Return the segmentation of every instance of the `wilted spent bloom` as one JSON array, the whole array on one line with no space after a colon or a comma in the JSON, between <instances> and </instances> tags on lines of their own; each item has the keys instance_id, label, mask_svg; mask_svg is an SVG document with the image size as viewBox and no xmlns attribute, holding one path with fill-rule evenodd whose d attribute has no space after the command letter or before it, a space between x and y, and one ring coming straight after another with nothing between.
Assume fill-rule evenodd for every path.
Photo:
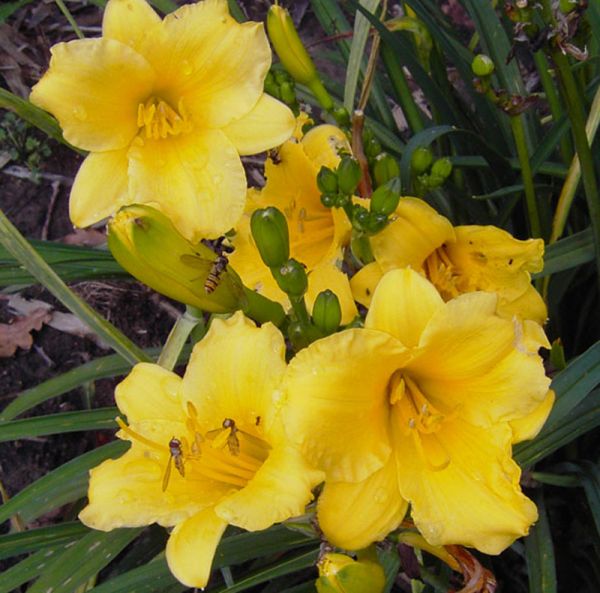
<instances>
[{"instance_id":1,"label":"wilted spent bloom","mask_svg":"<svg viewBox=\"0 0 600 593\"><path fill-rule=\"evenodd\" d=\"M133 276L158 292L183 303L214 313L231 312L245 307L245 294L241 279L227 266L224 270L215 252L203 244L194 245L179 233L168 217L154 208L144 205L133 205L122 208L108 224L108 245L115 259Z\"/></svg>"},{"instance_id":2,"label":"wilted spent bloom","mask_svg":"<svg viewBox=\"0 0 600 593\"><path fill-rule=\"evenodd\" d=\"M437 288L445 301L467 292L478 291L494 292L498 294L498 313L507 317L516 316L543 324L547 317L547 310L543 299L531 284L531 273L541 271L543 267L544 242L540 239L518 240L502 229L492 226L465 225L453 227L449 220L438 213L425 202L417 198L403 197L390 220L390 224L371 239L371 248L375 261L362 269L350 280L355 300L368 307L378 282L387 271L408 266L424 274Z\"/></svg>"},{"instance_id":3,"label":"wilted spent bloom","mask_svg":"<svg viewBox=\"0 0 600 593\"><path fill-rule=\"evenodd\" d=\"M154 203L171 218L180 232L191 241L217 237L231 228L242 215L246 196L246 179L239 155L254 154L275 146L289 138L295 126L292 112L280 102L263 93L263 82L271 62L271 52L262 24L250 22L239 24L229 14L226 0L208 0L183 6L162 20L145 0L109 0L104 15L102 37L53 45L49 69L31 92L31 102L51 112L59 121L66 139L73 145L91 152L77 174L71 194L70 215L75 226L88 226L114 213L121 206L133 203Z\"/></svg>"},{"instance_id":4,"label":"wilted spent bloom","mask_svg":"<svg viewBox=\"0 0 600 593\"><path fill-rule=\"evenodd\" d=\"M156 523L172 528L166 548L166 558L170 569L176 578L189 587L206 587L215 550L228 524L252 531L266 529L275 523L303 513L306 505L312 498L311 489L323 478L320 473L309 468L285 437L275 401L285 369L285 344L282 336L274 326L268 323L259 328L238 313L227 320L214 320L206 336L195 347L183 378L154 364L139 363L116 389L116 400L121 413L127 416L128 425L119 419L121 429L116 436L131 442L131 447L121 458L106 461L91 471L87 505L80 514L82 523L105 532L120 527L135 527Z\"/></svg>"},{"instance_id":5,"label":"wilted spent bloom","mask_svg":"<svg viewBox=\"0 0 600 593\"><path fill-rule=\"evenodd\" d=\"M540 324L497 316L497 295L483 292L466 293L445 303L434 286L416 271L406 268L387 273L377 286L363 329L348 329L312 343L291 360L285 379L284 421L289 435L316 467L326 472L326 481L317 506L319 525L330 542L346 550L359 549L383 538L400 525L410 503L412 519L430 545L457 544L474 547L488 554L498 554L526 532L537 517L536 507L519 489L520 468L511 458L511 444L536 435L550 411L554 397L538 349L549 345Z\"/></svg>"},{"instance_id":6,"label":"wilted spent bloom","mask_svg":"<svg viewBox=\"0 0 600 593\"><path fill-rule=\"evenodd\" d=\"M372 554L375 558L360 558L356 560L344 554L336 553L327 553L320 559L318 566L320 575L315 584L318 593L382 593L385 587L386 581L383 568L376 560L376 554Z\"/></svg>"},{"instance_id":7,"label":"wilted spent bloom","mask_svg":"<svg viewBox=\"0 0 600 593\"><path fill-rule=\"evenodd\" d=\"M307 266L308 280L307 301L310 309L321 290L330 289L339 297L342 310L342 323L349 323L357 313L347 276L339 268L342 258L342 249L350 240L351 228L345 214L341 210L326 208L321 202L321 193L317 184L317 174L323 165L335 170L340 159L338 152L350 150L345 134L340 129L330 125L322 125L311 129L300 141L291 140L284 143L277 153L268 159L265 166L266 186L261 190L249 189L248 203L245 215L237 226L233 242L235 249L230 258L231 264L240 275L245 285L263 295L284 305L289 306L288 298L279 288L270 271L263 263L251 234L250 221L254 210L274 206L284 214L289 231L289 256Z\"/></svg>"}]
</instances>

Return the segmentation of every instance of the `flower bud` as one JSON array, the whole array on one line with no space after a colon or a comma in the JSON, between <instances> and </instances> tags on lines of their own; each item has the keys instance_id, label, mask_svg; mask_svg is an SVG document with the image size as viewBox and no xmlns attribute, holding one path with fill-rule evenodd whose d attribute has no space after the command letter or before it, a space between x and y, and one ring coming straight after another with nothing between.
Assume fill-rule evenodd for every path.
<instances>
[{"instance_id":1,"label":"flower bud","mask_svg":"<svg viewBox=\"0 0 600 593\"><path fill-rule=\"evenodd\" d=\"M373 166L373 175L376 185L380 186L392 179L400 176L400 169L397 161L394 157L387 153L381 153L376 159Z\"/></svg>"},{"instance_id":2,"label":"flower bud","mask_svg":"<svg viewBox=\"0 0 600 593\"><path fill-rule=\"evenodd\" d=\"M312 313L313 320L316 326L327 335L334 333L339 327L341 320L341 307L337 295L328 289L319 293L314 303Z\"/></svg>"},{"instance_id":3,"label":"flower bud","mask_svg":"<svg viewBox=\"0 0 600 593\"><path fill-rule=\"evenodd\" d=\"M338 178L336 173L327 167L322 166L317 176L317 183L318 187L322 194L335 194L338 190Z\"/></svg>"},{"instance_id":4,"label":"flower bud","mask_svg":"<svg viewBox=\"0 0 600 593\"><path fill-rule=\"evenodd\" d=\"M400 179L397 177L394 178L376 189L371 196L370 208L371 212L388 215L394 212L398 205L400 198Z\"/></svg>"},{"instance_id":5,"label":"flower bud","mask_svg":"<svg viewBox=\"0 0 600 593\"><path fill-rule=\"evenodd\" d=\"M494 73L495 68L494 64L490 57L484 54L477 54L473 60L472 65L472 70L475 75L479 77L485 77L489 76Z\"/></svg>"},{"instance_id":6,"label":"flower bud","mask_svg":"<svg viewBox=\"0 0 600 593\"><path fill-rule=\"evenodd\" d=\"M373 137L366 145L364 149L367 157L372 158L377 157L381 153L383 149L381 144L377 138Z\"/></svg>"},{"instance_id":7,"label":"flower bud","mask_svg":"<svg viewBox=\"0 0 600 593\"><path fill-rule=\"evenodd\" d=\"M343 554L333 553L327 553L318 564L320 577L315 582L318 593L383 593L386 583L384 571L381 565L370 560L355 560Z\"/></svg>"},{"instance_id":8,"label":"flower bud","mask_svg":"<svg viewBox=\"0 0 600 593\"><path fill-rule=\"evenodd\" d=\"M322 195L321 196L321 202L323 206L327 208L331 208L336 206L337 199L335 194L324 194Z\"/></svg>"},{"instance_id":9,"label":"flower bud","mask_svg":"<svg viewBox=\"0 0 600 593\"><path fill-rule=\"evenodd\" d=\"M296 94L294 88L293 82L285 82L280 85L280 92L281 100L287 104L287 105L291 105L295 104L296 100Z\"/></svg>"},{"instance_id":10,"label":"flower bud","mask_svg":"<svg viewBox=\"0 0 600 593\"><path fill-rule=\"evenodd\" d=\"M286 218L276 207L269 207L268 208L256 210L252 215L251 220L251 230L253 238L263 261L270 268L282 266L289 258L289 235Z\"/></svg>"},{"instance_id":11,"label":"flower bud","mask_svg":"<svg viewBox=\"0 0 600 593\"><path fill-rule=\"evenodd\" d=\"M341 106L333 110L332 114L338 126L343 127L349 127L351 123L350 115L348 111L345 107Z\"/></svg>"},{"instance_id":12,"label":"flower bud","mask_svg":"<svg viewBox=\"0 0 600 593\"><path fill-rule=\"evenodd\" d=\"M352 196L362 176L362 172L358 161L350 156L346 155L342 157L337 169L338 186L341 193Z\"/></svg>"},{"instance_id":13,"label":"flower bud","mask_svg":"<svg viewBox=\"0 0 600 593\"><path fill-rule=\"evenodd\" d=\"M413 153L411 159L411 165L413 172L417 175L421 174L428 170L432 163L433 159L433 155L430 149L425 147L418 147Z\"/></svg>"},{"instance_id":14,"label":"flower bud","mask_svg":"<svg viewBox=\"0 0 600 593\"><path fill-rule=\"evenodd\" d=\"M304 267L301 263L294 259L290 259L279 268L272 268L273 275L279 287L289 296L298 298L304 295L308 286L308 278Z\"/></svg>"},{"instance_id":15,"label":"flower bud","mask_svg":"<svg viewBox=\"0 0 600 593\"><path fill-rule=\"evenodd\" d=\"M440 178L445 179L450 175L452 171L452 165L451 160L445 157L436 160L433 164L431 168L431 175L442 177Z\"/></svg>"},{"instance_id":16,"label":"flower bud","mask_svg":"<svg viewBox=\"0 0 600 593\"><path fill-rule=\"evenodd\" d=\"M305 48L294 26L292 19L287 10L276 4L269 9L266 22L268 34L274 49L286 70L297 82L307 85L315 95L321 105L328 110L333 109L333 101L319 79L314 63Z\"/></svg>"},{"instance_id":17,"label":"flower bud","mask_svg":"<svg viewBox=\"0 0 600 593\"><path fill-rule=\"evenodd\" d=\"M108 245L115 259L134 277L158 292L183 303L214 313L232 312L245 306L245 296L241 280L210 248L202 244L193 245L177 231L168 217L156 209L145 205L133 205L122 208L110 221L108 227ZM206 291L208 285L212 290Z\"/></svg>"}]
</instances>

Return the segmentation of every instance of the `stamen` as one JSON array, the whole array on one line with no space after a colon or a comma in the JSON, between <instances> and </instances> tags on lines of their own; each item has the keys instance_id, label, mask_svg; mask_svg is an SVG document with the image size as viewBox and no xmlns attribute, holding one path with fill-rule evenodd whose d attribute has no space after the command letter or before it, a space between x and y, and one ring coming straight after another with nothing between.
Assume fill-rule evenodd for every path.
<instances>
[{"instance_id":1,"label":"stamen","mask_svg":"<svg viewBox=\"0 0 600 593\"><path fill-rule=\"evenodd\" d=\"M191 126L188 113L185 109L181 100L178 105L179 113L175 110L165 101L152 97L144 103L138 104L138 112L137 121L138 127L145 129L145 136L149 139L163 139L170 135L176 135L190 130Z\"/></svg>"},{"instance_id":2,"label":"stamen","mask_svg":"<svg viewBox=\"0 0 600 593\"><path fill-rule=\"evenodd\" d=\"M160 445L157 443L148 439L140 434L132 430L120 417L116 417L116 421L120 428L126 433L133 439L138 441L144 444L149 447L159 451L165 454L165 447Z\"/></svg>"}]
</instances>

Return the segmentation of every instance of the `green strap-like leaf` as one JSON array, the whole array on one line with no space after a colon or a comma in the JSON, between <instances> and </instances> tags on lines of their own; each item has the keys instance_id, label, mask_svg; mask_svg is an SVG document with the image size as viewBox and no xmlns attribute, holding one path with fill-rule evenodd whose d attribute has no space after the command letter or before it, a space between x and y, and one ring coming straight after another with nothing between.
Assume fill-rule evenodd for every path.
<instances>
[{"instance_id":1,"label":"green strap-like leaf","mask_svg":"<svg viewBox=\"0 0 600 593\"><path fill-rule=\"evenodd\" d=\"M76 432L90 430L115 429L117 425L115 419L119 412L115 406L97 409L56 414L0 423L0 442L12 440L70 432Z\"/></svg>"},{"instance_id":2,"label":"green strap-like leaf","mask_svg":"<svg viewBox=\"0 0 600 593\"><path fill-rule=\"evenodd\" d=\"M0 536L0 559L23 554L49 547L55 547L60 544L64 544L72 542L80 538L91 531L79 522L74 521L51 526L34 529Z\"/></svg>"},{"instance_id":3,"label":"green strap-like leaf","mask_svg":"<svg viewBox=\"0 0 600 593\"><path fill-rule=\"evenodd\" d=\"M118 529L108 532L90 531L73 545L51 561L38 580L28 589L28 593L72 593L80 586L106 566L130 543L141 533L142 529Z\"/></svg>"},{"instance_id":4,"label":"green strap-like leaf","mask_svg":"<svg viewBox=\"0 0 600 593\"><path fill-rule=\"evenodd\" d=\"M131 362L150 361L145 353L115 327L104 319L82 299L68 288L68 287L12 224L0 210L0 241L13 256L42 284L59 300L70 310L83 321L119 354Z\"/></svg>"},{"instance_id":5,"label":"green strap-like leaf","mask_svg":"<svg viewBox=\"0 0 600 593\"><path fill-rule=\"evenodd\" d=\"M529 535L525 541L525 547L528 571L530 593L556 593L557 589L556 571L554 550L548 518L546 511L543 495L541 493L535 498L538 508L539 518L532 528Z\"/></svg>"},{"instance_id":6,"label":"green strap-like leaf","mask_svg":"<svg viewBox=\"0 0 600 593\"><path fill-rule=\"evenodd\" d=\"M544 267L542 272L533 275L534 279L551 275L563 271L571 269L588 262L593 261L595 256L591 228L585 230L560 240L546 247L544 258Z\"/></svg>"},{"instance_id":7,"label":"green strap-like leaf","mask_svg":"<svg viewBox=\"0 0 600 593\"><path fill-rule=\"evenodd\" d=\"M55 469L23 489L4 504L0 506L0 523L17 514L27 523L46 513L67 503L78 499L86 494L89 478L89 470L95 467L108 458L116 458L125 452L128 448L128 443L124 441L115 441L77 457Z\"/></svg>"}]
</instances>

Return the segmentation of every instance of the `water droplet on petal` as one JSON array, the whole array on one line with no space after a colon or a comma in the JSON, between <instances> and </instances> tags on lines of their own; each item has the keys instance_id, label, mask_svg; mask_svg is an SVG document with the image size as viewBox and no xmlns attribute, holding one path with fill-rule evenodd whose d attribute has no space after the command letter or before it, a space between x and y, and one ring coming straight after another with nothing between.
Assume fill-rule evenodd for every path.
<instances>
[{"instance_id":1,"label":"water droplet on petal","mask_svg":"<svg viewBox=\"0 0 600 593\"><path fill-rule=\"evenodd\" d=\"M187 60L183 60L181 64L181 70L184 76L189 76L193 71L193 69L191 65Z\"/></svg>"},{"instance_id":2,"label":"water droplet on petal","mask_svg":"<svg viewBox=\"0 0 600 593\"><path fill-rule=\"evenodd\" d=\"M82 106L75 106L72 111L73 115L76 119L80 121L84 121L87 119L88 115L86 109Z\"/></svg>"}]
</instances>

